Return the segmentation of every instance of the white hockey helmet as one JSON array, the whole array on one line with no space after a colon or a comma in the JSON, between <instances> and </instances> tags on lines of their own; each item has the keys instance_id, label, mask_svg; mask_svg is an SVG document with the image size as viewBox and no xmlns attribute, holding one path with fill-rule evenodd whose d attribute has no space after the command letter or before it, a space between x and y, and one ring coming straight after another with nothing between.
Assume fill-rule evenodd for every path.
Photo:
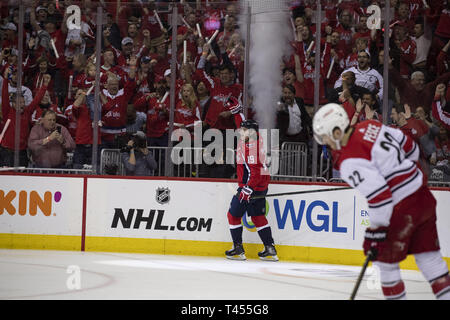
<instances>
[{"instance_id":1,"label":"white hockey helmet","mask_svg":"<svg viewBox=\"0 0 450 320\"><path fill-rule=\"evenodd\" d=\"M328 103L320 108L315 114L313 118L313 127L314 137L317 142L322 145L324 144L323 137L324 135L327 136L334 141L337 142L333 137L333 129L338 128L344 133L349 124L349 119L347 114L345 110L341 105L334 103Z\"/></svg>"}]
</instances>

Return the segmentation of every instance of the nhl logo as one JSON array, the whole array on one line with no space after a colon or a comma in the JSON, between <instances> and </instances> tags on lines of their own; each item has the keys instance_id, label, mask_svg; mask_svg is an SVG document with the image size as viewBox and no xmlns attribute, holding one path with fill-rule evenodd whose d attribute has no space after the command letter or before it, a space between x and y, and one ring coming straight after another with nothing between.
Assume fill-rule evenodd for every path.
<instances>
[{"instance_id":1,"label":"nhl logo","mask_svg":"<svg viewBox=\"0 0 450 320\"><path fill-rule=\"evenodd\" d=\"M157 188L156 193L156 201L160 204L167 204L170 200L170 192L169 188Z\"/></svg>"}]
</instances>

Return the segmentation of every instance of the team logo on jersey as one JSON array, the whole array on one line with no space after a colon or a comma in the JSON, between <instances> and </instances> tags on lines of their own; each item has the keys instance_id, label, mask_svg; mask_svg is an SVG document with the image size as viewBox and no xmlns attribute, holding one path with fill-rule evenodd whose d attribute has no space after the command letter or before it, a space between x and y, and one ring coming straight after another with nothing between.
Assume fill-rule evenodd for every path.
<instances>
[{"instance_id":1,"label":"team logo on jersey","mask_svg":"<svg viewBox=\"0 0 450 320\"><path fill-rule=\"evenodd\" d=\"M170 192L169 188L157 188L156 193L156 201L160 204L167 204L170 200Z\"/></svg>"}]
</instances>

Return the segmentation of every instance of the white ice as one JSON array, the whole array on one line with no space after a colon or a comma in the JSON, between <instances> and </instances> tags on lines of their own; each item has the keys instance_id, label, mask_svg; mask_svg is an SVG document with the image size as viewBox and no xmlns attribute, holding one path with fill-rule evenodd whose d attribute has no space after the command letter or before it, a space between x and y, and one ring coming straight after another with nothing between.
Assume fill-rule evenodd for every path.
<instances>
[{"instance_id":1,"label":"white ice","mask_svg":"<svg viewBox=\"0 0 450 320\"><path fill-rule=\"evenodd\" d=\"M265 262L257 260L233 261L218 257L203 257L94 252L15 250L1 249L0 254L0 299L53 299L57 300L70 299L116 299L125 300L129 299L186 300L223 300L227 299L268 300L345 300L349 297L362 267L351 266L289 262ZM430 286L419 271L402 270L402 275L409 299L434 299ZM379 274L375 268L369 267L359 289L356 299L373 300L383 299L379 282Z\"/></svg>"}]
</instances>

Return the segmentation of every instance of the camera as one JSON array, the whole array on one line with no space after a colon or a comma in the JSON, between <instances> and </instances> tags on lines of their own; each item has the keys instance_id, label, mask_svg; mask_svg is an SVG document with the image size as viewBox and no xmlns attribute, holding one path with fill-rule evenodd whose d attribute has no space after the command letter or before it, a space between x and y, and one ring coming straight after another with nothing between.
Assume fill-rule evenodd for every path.
<instances>
[{"instance_id":1,"label":"camera","mask_svg":"<svg viewBox=\"0 0 450 320\"><path fill-rule=\"evenodd\" d=\"M139 131L135 134L122 136L124 137L118 141L119 149L120 147L120 152L130 152L132 148L138 149L145 148L147 147L147 143L146 136L143 132ZM133 146L129 146L128 143L131 139L133 142Z\"/></svg>"}]
</instances>

